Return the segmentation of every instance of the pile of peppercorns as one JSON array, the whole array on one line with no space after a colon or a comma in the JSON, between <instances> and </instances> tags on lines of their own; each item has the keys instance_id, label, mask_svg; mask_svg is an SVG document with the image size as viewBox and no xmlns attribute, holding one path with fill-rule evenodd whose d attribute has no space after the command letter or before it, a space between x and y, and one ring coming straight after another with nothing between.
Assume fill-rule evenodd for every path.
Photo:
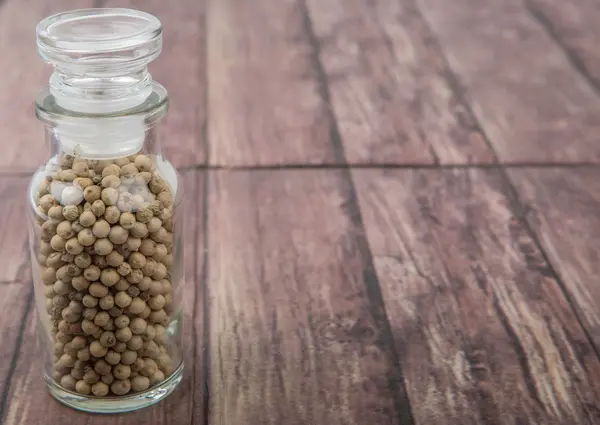
<instances>
[{"instance_id":1,"label":"pile of peppercorns","mask_svg":"<svg viewBox=\"0 0 600 425\"><path fill-rule=\"evenodd\" d=\"M149 155L137 154L114 160L91 160L62 155L59 159L60 166L48 174L39 187L36 210L40 239L39 262L48 315L52 326L53 350L53 379L65 389L85 395L104 396L121 396L145 390L165 380L175 370L166 330L173 308L173 288L171 280L173 259L173 194L171 188L157 173L154 160Z\"/></svg>"}]
</instances>

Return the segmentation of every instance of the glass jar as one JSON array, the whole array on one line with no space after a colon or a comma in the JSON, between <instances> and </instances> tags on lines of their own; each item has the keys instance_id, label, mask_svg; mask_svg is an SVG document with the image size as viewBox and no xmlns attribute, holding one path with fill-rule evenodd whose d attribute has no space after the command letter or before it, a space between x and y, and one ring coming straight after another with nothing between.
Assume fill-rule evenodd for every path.
<instances>
[{"instance_id":1,"label":"glass jar","mask_svg":"<svg viewBox=\"0 0 600 425\"><path fill-rule=\"evenodd\" d=\"M50 82L36 97L36 115L44 123L51 150L50 158L33 176L28 195L31 208L29 232L43 374L51 394L61 402L84 411L113 413L133 410L153 404L170 394L180 382L183 370L182 349L182 286L184 281L181 237L183 192L176 169L162 157L156 126L167 110L167 91L151 79L146 65L159 55L162 44L161 23L152 15L129 9L85 9L58 14L43 20L37 27L37 50L45 61L54 67Z\"/></svg>"}]
</instances>

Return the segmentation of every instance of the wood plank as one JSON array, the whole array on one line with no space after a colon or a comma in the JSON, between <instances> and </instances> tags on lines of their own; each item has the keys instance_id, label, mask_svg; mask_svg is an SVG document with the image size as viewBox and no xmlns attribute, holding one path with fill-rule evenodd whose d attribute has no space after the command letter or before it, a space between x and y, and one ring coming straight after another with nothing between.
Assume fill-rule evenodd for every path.
<instances>
[{"instance_id":1,"label":"wood plank","mask_svg":"<svg viewBox=\"0 0 600 425\"><path fill-rule=\"evenodd\" d=\"M210 112L208 127L211 143L210 163L214 165L232 166L282 164L319 164L336 162L330 141L331 114L319 90L318 76L313 58L314 52L305 27L303 11L298 0L286 0L266 2L242 2L235 0L213 0L209 2L210 18L207 22L208 52L208 105Z\"/></svg>"},{"instance_id":2,"label":"wood plank","mask_svg":"<svg viewBox=\"0 0 600 425\"><path fill-rule=\"evenodd\" d=\"M174 2L166 2L162 0L105 0L103 7L123 7L141 10L152 14L159 18L163 26L163 48L159 57L148 66L153 78L168 90L169 98L169 111L167 117L160 124L161 145L167 158L178 167L198 165L205 162L205 142L203 138L203 127L205 123L205 92L206 88L205 61L206 54L205 43L205 0L181 0Z\"/></svg>"},{"instance_id":3,"label":"wood plank","mask_svg":"<svg viewBox=\"0 0 600 425\"><path fill-rule=\"evenodd\" d=\"M521 0L492 1L458 0L451 4L444 0L417 0L423 14L438 37L452 68L464 86L476 116L502 161L507 162L597 162L600 158L600 146L598 132L600 120L600 100L586 80L573 68L561 49L527 11Z\"/></svg>"},{"instance_id":4,"label":"wood plank","mask_svg":"<svg viewBox=\"0 0 600 425\"><path fill-rule=\"evenodd\" d=\"M36 345L36 318L33 313L28 316L23 342L10 387L3 424L8 425L49 423L47 424L85 423L90 425L137 424L169 424L178 425L191 424L194 417L195 423L201 423L202 413L202 384L201 369L203 352L201 342L196 340L196 335L202 334L202 314L195 309L196 302L201 305L202 300L196 280L202 266L202 242L201 233L199 229L203 195L202 176L198 171L184 173L184 189L187 195L183 214L187 221L184 235L186 280L183 297L185 313L184 342L184 359L186 366L182 383L176 391L161 403L131 415L88 415L66 407L53 400L47 392L38 363L39 354Z\"/></svg>"},{"instance_id":5,"label":"wood plank","mask_svg":"<svg viewBox=\"0 0 600 425\"><path fill-rule=\"evenodd\" d=\"M538 20L566 50L566 54L570 57L574 65L580 69L586 77L591 79L596 86L600 88L600 59L597 54L597 46L600 41L600 29L597 24L600 20L600 9L597 2L593 0L579 0L572 2L565 2L550 0L524 0L529 10Z\"/></svg>"},{"instance_id":6,"label":"wood plank","mask_svg":"<svg viewBox=\"0 0 600 425\"><path fill-rule=\"evenodd\" d=\"M0 284L11 282L19 283L29 287L31 283L31 271L30 254L28 242L28 219L27 215L31 209L26 200L29 182L29 178L1 175L0 180L0 199L4 200L0 206L0 251Z\"/></svg>"},{"instance_id":7,"label":"wood plank","mask_svg":"<svg viewBox=\"0 0 600 425\"><path fill-rule=\"evenodd\" d=\"M505 182L498 171L468 170L389 171L353 171L367 233L403 368L416 424L597 424L600 419L600 362L559 287L522 223L515 218L515 208L506 197Z\"/></svg>"},{"instance_id":8,"label":"wood plank","mask_svg":"<svg viewBox=\"0 0 600 425\"><path fill-rule=\"evenodd\" d=\"M410 409L401 393L392 391L389 380L397 377L398 366L392 362L391 342L384 333L376 312L383 309L368 300L367 266L359 246L361 231L350 216L352 200L343 173L322 171L297 171L217 172L210 183L209 234L210 366L210 396L209 423L219 424L320 425L355 424L410 424L405 418Z\"/></svg>"},{"instance_id":9,"label":"wood plank","mask_svg":"<svg viewBox=\"0 0 600 425\"><path fill-rule=\"evenodd\" d=\"M321 46L320 57L328 78L332 104L336 115L348 162L361 164L382 163L404 164L457 163L491 163L493 158L469 110L457 94L446 62L440 48L413 2L389 0L370 2L359 0L308 0L308 5L315 32Z\"/></svg>"},{"instance_id":10,"label":"wood plank","mask_svg":"<svg viewBox=\"0 0 600 425\"><path fill-rule=\"evenodd\" d=\"M528 220L539 236L540 241L551 262L561 277L581 319L593 338L596 347L600 347L600 291L595 278L600 271L600 267L598 263L599 251L597 242L600 237L600 218L598 214L600 207L600 169L544 169L510 170L510 175L527 209Z\"/></svg>"},{"instance_id":11,"label":"wood plank","mask_svg":"<svg viewBox=\"0 0 600 425\"><path fill-rule=\"evenodd\" d=\"M7 406L6 402L8 388L14 369L14 363L18 354L17 350L23 330L23 321L31 304L30 300L32 293L31 282L25 283L5 283L0 286L2 290L2 295L0 298L0 322L3 326L0 326L0 357L3 361L0 361L0 420Z\"/></svg>"},{"instance_id":12,"label":"wood plank","mask_svg":"<svg viewBox=\"0 0 600 425\"><path fill-rule=\"evenodd\" d=\"M0 171L31 171L43 163L49 155L49 145L45 138L43 125L36 120L34 109L34 98L37 91L47 84L51 69L37 56L35 37L35 29L38 22L48 16L66 10L92 6L93 0L5 0L0 10L0 56L7 59L0 62L0 111L0 126L3 130L3 153L0 159Z\"/></svg>"}]
</instances>

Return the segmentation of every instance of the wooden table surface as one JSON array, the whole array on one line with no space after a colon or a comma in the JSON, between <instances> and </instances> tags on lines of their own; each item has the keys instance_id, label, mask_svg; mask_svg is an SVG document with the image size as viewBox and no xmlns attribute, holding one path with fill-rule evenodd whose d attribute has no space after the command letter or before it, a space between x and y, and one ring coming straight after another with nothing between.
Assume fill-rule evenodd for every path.
<instances>
[{"instance_id":1,"label":"wooden table surface","mask_svg":"<svg viewBox=\"0 0 600 425\"><path fill-rule=\"evenodd\" d=\"M0 357L0 424L311 425L600 424L600 99L600 6L596 0L177 0L4 0L0 7L0 127L4 133L0 158ZM49 70L35 54L35 24L45 16L62 10L93 6L127 6L155 13L164 23L164 51L151 68L152 75L169 89L172 107L163 128L165 153L181 170L186 185L186 372L180 390L160 404L140 412L117 416L87 416L57 404L46 392L37 362L35 319L25 221L25 190L31 172L49 156L42 128L33 118L33 94L47 82Z\"/></svg>"}]
</instances>

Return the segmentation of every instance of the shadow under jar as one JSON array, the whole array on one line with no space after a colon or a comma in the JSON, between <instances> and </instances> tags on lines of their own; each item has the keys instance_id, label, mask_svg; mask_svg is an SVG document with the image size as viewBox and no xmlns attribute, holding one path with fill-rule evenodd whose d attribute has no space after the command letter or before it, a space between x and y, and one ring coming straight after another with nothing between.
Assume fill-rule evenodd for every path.
<instances>
[{"instance_id":1,"label":"shadow under jar","mask_svg":"<svg viewBox=\"0 0 600 425\"><path fill-rule=\"evenodd\" d=\"M36 115L45 125L47 138L51 145L51 157L33 176L28 195L31 209L29 232L43 369L46 382L51 394L61 402L83 411L112 413L134 410L156 403L171 393L180 382L183 370L181 289L184 282L181 237L183 195L179 177L174 167L162 157L156 126L167 110L167 92L162 86L152 81L146 65L159 55L162 44L161 23L152 15L128 9L89 9L62 13L43 20L37 27L37 45L41 57L55 68L49 83L36 97Z\"/></svg>"}]
</instances>

